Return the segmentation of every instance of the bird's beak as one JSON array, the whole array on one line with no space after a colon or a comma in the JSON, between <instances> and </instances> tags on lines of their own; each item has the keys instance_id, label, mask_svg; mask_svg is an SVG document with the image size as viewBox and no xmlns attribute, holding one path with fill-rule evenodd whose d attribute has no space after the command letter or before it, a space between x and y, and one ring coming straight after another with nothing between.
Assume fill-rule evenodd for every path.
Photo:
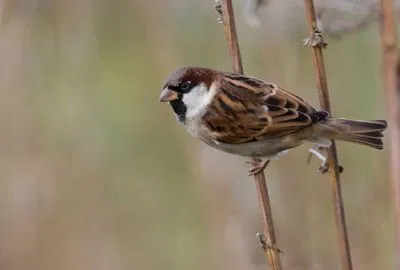
<instances>
[{"instance_id":1,"label":"bird's beak","mask_svg":"<svg viewBox=\"0 0 400 270\"><path fill-rule=\"evenodd\" d=\"M159 100L161 102L169 102L178 99L178 93L175 91L171 90L167 88L165 88L161 93Z\"/></svg>"}]
</instances>

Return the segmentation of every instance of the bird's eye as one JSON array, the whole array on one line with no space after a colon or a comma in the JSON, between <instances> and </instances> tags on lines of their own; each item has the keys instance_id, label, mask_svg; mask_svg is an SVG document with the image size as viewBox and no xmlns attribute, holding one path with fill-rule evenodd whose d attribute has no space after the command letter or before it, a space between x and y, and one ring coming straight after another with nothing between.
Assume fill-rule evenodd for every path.
<instances>
[{"instance_id":1,"label":"bird's eye","mask_svg":"<svg viewBox=\"0 0 400 270\"><path fill-rule=\"evenodd\" d=\"M181 83L179 88L183 91L188 91L190 88L190 82L188 81L183 82Z\"/></svg>"}]
</instances>

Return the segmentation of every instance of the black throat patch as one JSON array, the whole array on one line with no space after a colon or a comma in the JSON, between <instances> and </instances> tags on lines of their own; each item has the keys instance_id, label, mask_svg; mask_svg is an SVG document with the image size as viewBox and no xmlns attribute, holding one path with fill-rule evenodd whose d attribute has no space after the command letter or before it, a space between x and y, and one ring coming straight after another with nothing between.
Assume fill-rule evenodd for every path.
<instances>
[{"instance_id":1,"label":"black throat patch","mask_svg":"<svg viewBox=\"0 0 400 270\"><path fill-rule=\"evenodd\" d=\"M187 107L186 106L183 102L182 99L182 94L180 94L178 99L171 101L170 100L170 105L171 105L180 123L185 124Z\"/></svg>"}]
</instances>

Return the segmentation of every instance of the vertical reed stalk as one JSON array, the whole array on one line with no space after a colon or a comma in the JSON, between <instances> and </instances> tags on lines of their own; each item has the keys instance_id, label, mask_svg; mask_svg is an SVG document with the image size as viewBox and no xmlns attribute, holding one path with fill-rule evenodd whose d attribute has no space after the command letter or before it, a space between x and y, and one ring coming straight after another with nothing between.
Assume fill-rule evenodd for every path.
<instances>
[{"instance_id":1,"label":"vertical reed stalk","mask_svg":"<svg viewBox=\"0 0 400 270\"><path fill-rule=\"evenodd\" d=\"M341 187L340 176L336 146L334 140L327 152L328 170L330 177L333 199L333 203L337 230L338 232L340 253L342 269L347 270L353 269L348 239L348 235L346 226L344 206L343 201ZM320 32L317 27L316 18L314 7L313 0L305 0L306 12L308 23L308 27L310 38L309 44L312 46L313 58L313 63L315 68L316 76L317 86L321 109L330 112L330 107L329 94L322 50L326 45L323 40Z\"/></svg>"},{"instance_id":2,"label":"vertical reed stalk","mask_svg":"<svg viewBox=\"0 0 400 270\"><path fill-rule=\"evenodd\" d=\"M395 269L400 269L400 181L400 114L398 90L397 59L397 53L396 20L395 15L396 9L393 0L380 0L381 23L380 26L382 49L382 74L386 91L388 114L390 138L390 161L389 166L391 189L395 221Z\"/></svg>"},{"instance_id":3,"label":"vertical reed stalk","mask_svg":"<svg viewBox=\"0 0 400 270\"><path fill-rule=\"evenodd\" d=\"M265 176L263 171L262 171L254 175L259 201L263 226L263 231L265 235L265 244L262 240L264 251L271 269L276 270L282 269L280 258L279 250L276 245L276 238L273 223L271 208ZM243 70L237 34L235 24L234 14L231 0L222 0L220 10L224 26L224 31L229 48L232 61L232 68L234 72L243 74ZM252 158L251 163L259 163L260 159Z\"/></svg>"}]
</instances>

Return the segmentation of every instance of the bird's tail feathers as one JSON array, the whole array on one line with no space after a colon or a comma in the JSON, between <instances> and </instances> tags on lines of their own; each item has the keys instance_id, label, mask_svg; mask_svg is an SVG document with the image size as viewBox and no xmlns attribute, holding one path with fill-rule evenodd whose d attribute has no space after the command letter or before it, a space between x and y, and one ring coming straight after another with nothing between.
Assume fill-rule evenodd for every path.
<instances>
[{"instance_id":1,"label":"bird's tail feathers","mask_svg":"<svg viewBox=\"0 0 400 270\"><path fill-rule=\"evenodd\" d=\"M387 128L387 122L384 120L373 120L367 121L357 120L353 120L342 118L329 118L326 122L322 124L326 129L324 130L327 134L330 139L340 140L349 142L356 143L370 147L376 149L383 149L383 142L382 140L383 136L382 132Z\"/></svg>"}]
</instances>

